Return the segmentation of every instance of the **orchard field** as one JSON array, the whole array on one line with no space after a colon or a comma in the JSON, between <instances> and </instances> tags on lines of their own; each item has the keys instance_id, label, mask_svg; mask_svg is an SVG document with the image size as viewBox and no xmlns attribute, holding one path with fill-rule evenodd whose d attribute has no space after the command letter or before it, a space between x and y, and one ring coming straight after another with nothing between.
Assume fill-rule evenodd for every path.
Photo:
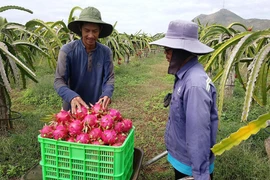
<instances>
[{"instance_id":1,"label":"orchard field","mask_svg":"<svg viewBox=\"0 0 270 180\"><path fill-rule=\"evenodd\" d=\"M203 56L199 59L211 77L218 89L218 104L220 120L220 125L218 133L218 143L244 127L248 126L250 122L256 122L252 129L255 134L248 132L239 138L240 145L229 139L227 146L221 143L220 150L215 163L215 179L227 180L236 179L270 179L270 165L264 145L264 141L269 137L269 130L266 126L265 121L270 119L268 98L270 89L269 74L270 30L254 31L238 23L234 23L227 27L216 25L204 26L200 24L200 40L214 48L215 52L208 56ZM11 118L21 116L7 122L7 129L1 129L0 142L0 179L19 179L32 167L40 162L40 147L37 137L44 123L42 119L53 113L59 112L61 108L61 100L53 88L55 66L59 49L63 44L78 38L68 30L63 22L44 22L40 20L31 20L24 25L8 21L1 16L0 27L1 31L0 38L0 107L6 107L10 110L0 114L0 119ZM117 22L113 34L106 39L100 39L100 42L110 46L114 53L115 75L116 79L115 90L110 107L117 109L126 117L132 120L135 127L135 147L140 147L144 151L143 164L165 150L163 137L168 115L168 108L163 108L163 99L167 93L172 92L173 82L173 77L167 74L167 63L162 50L155 46L150 47L148 43L165 35L159 34L152 36L142 32L132 35L117 32ZM173 179L174 174L165 157L158 161L141 169L139 179ZM10 9L14 9L31 12L31 10L13 6L11 7L0 7L0 12ZM241 26L243 31L235 31L234 26ZM71 11L71 18L73 11L81 9L77 7Z\"/></svg>"}]
</instances>

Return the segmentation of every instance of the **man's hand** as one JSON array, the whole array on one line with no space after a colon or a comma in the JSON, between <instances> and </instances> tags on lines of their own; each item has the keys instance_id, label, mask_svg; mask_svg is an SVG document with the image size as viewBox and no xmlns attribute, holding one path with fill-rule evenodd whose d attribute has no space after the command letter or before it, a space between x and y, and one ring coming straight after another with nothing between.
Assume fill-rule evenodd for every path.
<instances>
[{"instance_id":1,"label":"man's hand","mask_svg":"<svg viewBox=\"0 0 270 180\"><path fill-rule=\"evenodd\" d=\"M103 96L105 97L100 98L98 102L97 103L101 104L104 109L107 109L109 104L110 104L111 100L108 96Z\"/></svg>"},{"instance_id":2,"label":"man's hand","mask_svg":"<svg viewBox=\"0 0 270 180\"><path fill-rule=\"evenodd\" d=\"M71 100L71 112L72 114L76 114L76 108L78 108L78 111L81 112L81 106L85 106L88 110L89 108L89 106L81 99L82 98L78 96L74 98Z\"/></svg>"}]
</instances>

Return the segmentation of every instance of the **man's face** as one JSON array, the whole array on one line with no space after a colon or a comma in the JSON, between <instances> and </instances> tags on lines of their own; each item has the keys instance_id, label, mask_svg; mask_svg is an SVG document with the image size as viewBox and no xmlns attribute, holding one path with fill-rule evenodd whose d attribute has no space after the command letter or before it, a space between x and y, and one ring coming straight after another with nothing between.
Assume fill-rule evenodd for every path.
<instances>
[{"instance_id":1,"label":"man's face","mask_svg":"<svg viewBox=\"0 0 270 180\"><path fill-rule=\"evenodd\" d=\"M166 56L167 61L170 62L171 61L173 49L168 47L164 47L164 53Z\"/></svg>"},{"instance_id":2,"label":"man's face","mask_svg":"<svg viewBox=\"0 0 270 180\"><path fill-rule=\"evenodd\" d=\"M90 23L87 23L83 24L82 28L81 32L82 30L82 40L85 46L89 48L90 47L95 47L95 44L98 39L100 32L100 26L98 24Z\"/></svg>"}]
</instances>

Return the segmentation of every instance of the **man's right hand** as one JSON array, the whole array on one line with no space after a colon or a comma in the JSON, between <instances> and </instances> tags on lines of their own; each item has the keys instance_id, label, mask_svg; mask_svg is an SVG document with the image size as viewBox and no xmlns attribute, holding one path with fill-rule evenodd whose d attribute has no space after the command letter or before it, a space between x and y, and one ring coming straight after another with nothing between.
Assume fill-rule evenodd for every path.
<instances>
[{"instance_id":1,"label":"man's right hand","mask_svg":"<svg viewBox=\"0 0 270 180\"><path fill-rule=\"evenodd\" d=\"M71 112L72 114L76 114L77 111L76 110L77 108L80 113L81 111L81 106L85 106L88 110L89 108L89 106L81 99L82 98L78 96L72 99L70 105L71 103Z\"/></svg>"}]
</instances>

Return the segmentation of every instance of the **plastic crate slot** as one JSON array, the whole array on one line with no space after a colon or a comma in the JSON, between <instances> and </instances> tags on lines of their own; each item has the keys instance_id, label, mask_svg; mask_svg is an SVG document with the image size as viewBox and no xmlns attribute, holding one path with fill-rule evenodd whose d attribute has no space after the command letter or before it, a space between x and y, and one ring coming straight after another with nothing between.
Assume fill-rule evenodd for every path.
<instances>
[{"instance_id":1,"label":"plastic crate slot","mask_svg":"<svg viewBox=\"0 0 270 180\"><path fill-rule=\"evenodd\" d=\"M47 176L50 176L57 177L57 169L56 168L48 167L47 168Z\"/></svg>"},{"instance_id":2,"label":"plastic crate slot","mask_svg":"<svg viewBox=\"0 0 270 180\"><path fill-rule=\"evenodd\" d=\"M52 146L49 144L45 146L45 154L55 154L55 146L54 145Z\"/></svg>"},{"instance_id":3,"label":"plastic crate slot","mask_svg":"<svg viewBox=\"0 0 270 180\"><path fill-rule=\"evenodd\" d=\"M109 180L113 180L114 178L110 176L106 176L102 175L101 177L100 175L100 179L106 180L104 179Z\"/></svg>"},{"instance_id":4,"label":"plastic crate slot","mask_svg":"<svg viewBox=\"0 0 270 180\"><path fill-rule=\"evenodd\" d=\"M103 164L103 166L101 163L101 167L104 167L100 169L100 171L102 174L106 174L111 175L109 174L114 174L114 172L113 167L105 167L107 166Z\"/></svg>"},{"instance_id":5,"label":"plastic crate slot","mask_svg":"<svg viewBox=\"0 0 270 180\"><path fill-rule=\"evenodd\" d=\"M79 170L83 171L84 167L83 169L84 166L83 161L79 160L72 160L73 164L72 162L72 168L76 170L78 170L81 171Z\"/></svg>"},{"instance_id":6,"label":"plastic crate slot","mask_svg":"<svg viewBox=\"0 0 270 180\"><path fill-rule=\"evenodd\" d=\"M56 156L54 156L46 155L45 158L45 160L46 158L45 163L48 165L56 166Z\"/></svg>"},{"instance_id":7,"label":"plastic crate slot","mask_svg":"<svg viewBox=\"0 0 270 180\"><path fill-rule=\"evenodd\" d=\"M100 162L101 161L102 162L113 163L114 161L114 157L107 156L105 155L106 156L101 156Z\"/></svg>"},{"instance_id":8,"label":"plastic crate slot","mask_svg":"<svg viewBox=\"0 0 270 180\"><path fill-rule=\"evenodd\" d=\"M98 170L99 164L95 162L86 162L86 168L85 169L88 173L89 171L92 172L98 172Z\"/></svg>"},{"instance_id":9,"label":"plastic crate slot","mask_svg":"<svg viewBox=\"0 0 270 180\"><path fill-rule=\"evenodd\" d=\"M86 149L85 152L86 154L93 155L97 156L99 153L99 151L97 150L92 150Z\"/></svg>"},{"instance_id":10,"label":"plastic crate slot","mask_svg":"<svg viewBox=\"0 0 270 180\"><path fill-rule=\"evenodd\" d=\"M59 157L58 162L58 167L64 167L69 168L69 160L70 159L64 158Z\"/></svg>"},{"instance_id":11,"label":"plastic crate slot","mask_svg":"<svg viewBox=\"0 0 270 180\"><path fill-rule=\"evenodd\" d=\"M86 171L89 172L98 172L98 167L86 167Z\"/></svg>"},{"instance_id":12,"label":"plastic crate slot","mask_svg":"<svg viewBox=\"0 0 270 180\"><path fill-rule=\"evenodd\" d=\"M83 172L73 171L72 172L72 178L70 179L75 180L84 180L84 173Z\"/></svg>"},{"instance_id":13,"label":"plastic crate slot","mask_svg":"<svg viewBox=\"0 0 270 180\"><path fill-rule=\"evenodd\" d=\"M99 160L98 156L96 155L86 154L85 158L91 160L97 160L95 161Z\"/></svg>"},{"instance_id":14,"label":"plastic crate slot","mask_svg":"<svg viewBox=\"0 0 270 180\"><path fill-rule=\"evenodd\" d=\"M70 179L70 171L69 170L59 169L59 176L64 179Z\"/></svg>"},{"instance_id":15,"label":"plastic crate slot","mask_svg":"<svg viewBox=\"0 0 270 180\"><path fill-rule=\"evenodd\" d=\"M98 174L86 173L86 180L98 180L99 179L99 175Z\"/></svg>"},{"instance_id":16,"label":"plastic crate slot","mask_svg":"<svg viewBox=\"0 0 270 180\"><path fill-rule=\"evenodd\" d=\"M68 147L58 146L58 155L60 156L67 157L71 156L69 154L69 148Z\"/></svg>"}]
</instances>

